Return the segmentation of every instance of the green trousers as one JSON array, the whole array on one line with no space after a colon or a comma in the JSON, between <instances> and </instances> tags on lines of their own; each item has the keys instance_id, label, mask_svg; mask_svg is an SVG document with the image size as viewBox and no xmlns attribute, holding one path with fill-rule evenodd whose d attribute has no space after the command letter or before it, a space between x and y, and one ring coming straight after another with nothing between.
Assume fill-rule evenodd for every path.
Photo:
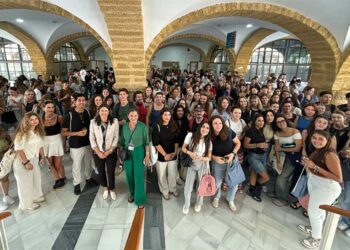
<instances>
[{"instance_id":1,"label":"green trousers","mask_svg":"<svg viewBox=\"0 0 350 250\"><path fill-rule=\"evenodd\" d=\"M135 148L127 157L124 163L125 172L129 190L129 194L134 198L134 203L137 205L144 205L146 202L145 184L144 179L144 168L143 161L145 156L144 147L140 146Z\"/></svg>"}]
</instances>

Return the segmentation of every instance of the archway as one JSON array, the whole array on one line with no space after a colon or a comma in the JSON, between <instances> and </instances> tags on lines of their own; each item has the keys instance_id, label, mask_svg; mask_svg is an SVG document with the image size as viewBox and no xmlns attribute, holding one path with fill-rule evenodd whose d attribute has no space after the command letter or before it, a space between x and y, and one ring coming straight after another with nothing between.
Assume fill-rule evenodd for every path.
<instances>
[{"instance_id":1,"label":"archway","mask_svg":"<svg viewBox=\"0 0 350 250\"><path fill-rule=\"evenodd\" d=\"M162 42L175 32L187 26L203 20L228 16L241 16L253 18L269 22L277 25L287 30L295 35L303 42L310 52L312 59L312 74L310 82L319 86L319 90L327 89L330 90L335 79L336 73L339 66L340 51L336 41L332 34L325 28L318 23L307 17L291 9L275 5L263 3L224 3L206 7L189 13L173 21L162 29L150 44L146 52L146 62L151 57Z\"/></svg>"}]
</instances>

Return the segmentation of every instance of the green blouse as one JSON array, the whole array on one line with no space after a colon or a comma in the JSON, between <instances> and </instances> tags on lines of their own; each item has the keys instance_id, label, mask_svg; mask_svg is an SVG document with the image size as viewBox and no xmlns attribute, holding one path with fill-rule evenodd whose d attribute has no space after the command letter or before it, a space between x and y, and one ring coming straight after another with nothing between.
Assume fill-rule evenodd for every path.
<instances>
[{"instance_id":1,"label":"green blouse","mask_svg":"<svg viewBox=\"0 0 350 250\"><path fill-rule=\"evenodd\" d=\"M141 146L145 147L143 146L149 145L149 135L147 126L143 123L139 121L138 121L135 127L135 130L132 136L132 144L133 144L135 148ZM130 139L131 132L129 128L129 122L127 122L123 127L121 136L120 145L124 148L126 148L128 143Z\"/></svg>"}]
</instances>

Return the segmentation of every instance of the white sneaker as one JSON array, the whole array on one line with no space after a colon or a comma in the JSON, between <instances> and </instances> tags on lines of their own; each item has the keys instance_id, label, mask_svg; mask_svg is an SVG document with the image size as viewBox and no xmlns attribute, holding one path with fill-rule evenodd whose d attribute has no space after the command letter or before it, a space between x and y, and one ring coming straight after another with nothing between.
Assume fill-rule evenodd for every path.
<instances>
[{"instance_id":1,"label":"white sneaker","mask_svg":"<svg viewBox=\"0 0 350 250\"><path fill-rule=\"evenodd\" d=\"M232 211L236 211L237 209L233 201L229 201L231 202L228 202L229 207Z\"/></svg>"},{"instance_id":2,"label":"white sneaker","mask_svg":"<svg viewBox=\"0 0 350 250\"><path fill-rule=\"evenodd\" d=\"M8 209L8 205L4 202L0 202L0 212L4 211Z\"/></svg>"},{"instance_id":3,"label":"white sneaker","mask_svg":"<svg viewBox=\"0 0 350 250\"><path fill-rule=\"evenodd\" d=\"M217 199L213 199L212 204L212 205L214 208L218 208L219 206L219 200Z\"/></svg>"},{"instance_id":4,"label":"white sneaker","mask_svg":"<svg viewBox=\"0 0 350 250\"><path fill-rule=\"evenodd\" d=\"M109 194L108 190L106 190L104 191L102 196L105 201L107 199Z\"/></svg>"},{"instance_id":5,"label":"white sneaker","mask_svg":"<svg viewBox=\"0 0 350 250\"><path fill-rule=\"evenodd\" d=\"M346 236L350 238L350 228L346 230L345 229L344 233Z\"/></svg>"},{"instance_id":6,"label":"white sneaker","mask_svg":"<svg viewBox=\"0 0 350 250\"><path fill-rule=\"evenodd\" d=\"M34 203L28 208L26 209L31 210L35 210L39 208L40 208L40 204Z\"/></svg>"},{"instance_id":7,"label":"white sneaker","mask_svg":"<svg viewBox=\"0 0 350 250\"><path fill-rule=\"evenodd\" d=\"M15 200L11 197L7 195L8 196L3 197L3 202L7 204L9 206L15 203Z\"/></svg>"},{"instance_id":8,"label":"white sneaker","mask_svg":"<svg viewBox=\"0 0 350 250\"><path fill-rule=\"evenodd\" d=\"M197 213L201 211L201 205L195 205L195 209L194 207L195 212L197 212Z\"/></svg>"},{"instance_id":9,"label":"white sneaker","mask_svg":"<svg viewBox=\"0 0 350 250\"><path fill-rule=\"evenodd\" d=\"M348 225L342 221L341 220L338 224L338 226L337 226L339 230L343 231L347 229L348 227L349 229L349 225Z\"/></svg>"},{"instance_id":10,"label":"white sneaker","mask_svg":"<svg viewBox=\"0 0 350 250\"><path fill-rule=\"evenodd\" d=\"M115 201L117 198L116 193L114 191L110 191L111 199Z\"/></svg>"},{"instance_id":11,"label":"white sneaker","mask_svg":"<svg viewBox=\"0 0 350 250\"><path fill-rule=\"evenodd\" d=\"M41 203L45 201L45 197L42 196L38 198L32 201L35 203Z\"/></svg>"},{"instance_id":12,"label":"white sneaker","mask_svg":"<svg viewBox=\"0 0 350 250\"><path fill-rule=\"evenodd\" d=\"M189 212L189 208L186 208L184 205L183 210L183 214L187 215Z\"/></svg>"}]
</instances>

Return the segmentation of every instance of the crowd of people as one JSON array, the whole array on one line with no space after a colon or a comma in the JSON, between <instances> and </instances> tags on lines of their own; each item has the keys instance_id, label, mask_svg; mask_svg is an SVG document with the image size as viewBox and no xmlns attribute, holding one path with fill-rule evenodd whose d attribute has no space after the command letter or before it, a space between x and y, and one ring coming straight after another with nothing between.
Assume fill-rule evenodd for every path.
<instances>
[{"instance_id":1,"label":"crowd of people","mask_svg":"<svg viewBox=\"0 0 350 250\"><path fill-rule=\"evenodd\" d=\"M21 75L11 87L6 79L0 76L2 125L0 143L1 156L10 147L12 140L7 131L12 127L16 128L14 143L17 156L12 167L17 183L20 209L37 209L45 199L41 186L40 166L47 160L54 182L53 189L62 188L67 181L62 160L64 153L69 151L73 162L72 166L74 193L79 196L84 179L89 186L98 185L91 176L93 169L99 174L98 184L104 188L103 199L116 200L115 168L120 163L124 170L129 189L128 202L133 202L142 209L147 201L144 181L144 167L154 164L157 172L159 189L164 200L179 196L179 185L184 184L185 202L182 213L189 214L192 190L197 188L203 176L210 172L215 179L216 191L211 203L214 208L219 207L223 189L226 193L227 208L236 212L235 193L244 191L258 203L267 196L278 207L289 205L293 209L305 208L303 214L309 218L311 225L298 225L299 230L312 235L301 242L305 247L312 248L320 245L325 212L318 207L322 204L332 204L339 198L342 186L344 190L344 198L338 202L345 209L350 209L350 92L345 95L347 103L337 106L332 103L332 92L322 91L316 94L314 86L301 87L301 82L296 76L288 82L284 73L278 76L271 74L263 81L256 77L247 82L236 72L221 72L217 75L212 71L163 71L153 68L145 89L131 93L125 88L114 89L115 77L112 68L99 71L84 68L70 72L65 82L54 76L45 82L41 77L28 80ZM226 169L236 158L245 170L247 182L228 187L225 182ZM301 176L306 174L308 191L306 204L291 194ZM0 180L4 196L1 210L15 202L8 194L8 176ZM338 226L350 238L350 222L348 218L342 218ZM193 211L200 212L203 205L203 196L197 196ZM192 159L189 167L183 166L180 159L187 155ZM158 155L156 162L152 163L150 153L154 149ZM84 167L84 177L80 172Z\"/></svg>"}]
</instances>

